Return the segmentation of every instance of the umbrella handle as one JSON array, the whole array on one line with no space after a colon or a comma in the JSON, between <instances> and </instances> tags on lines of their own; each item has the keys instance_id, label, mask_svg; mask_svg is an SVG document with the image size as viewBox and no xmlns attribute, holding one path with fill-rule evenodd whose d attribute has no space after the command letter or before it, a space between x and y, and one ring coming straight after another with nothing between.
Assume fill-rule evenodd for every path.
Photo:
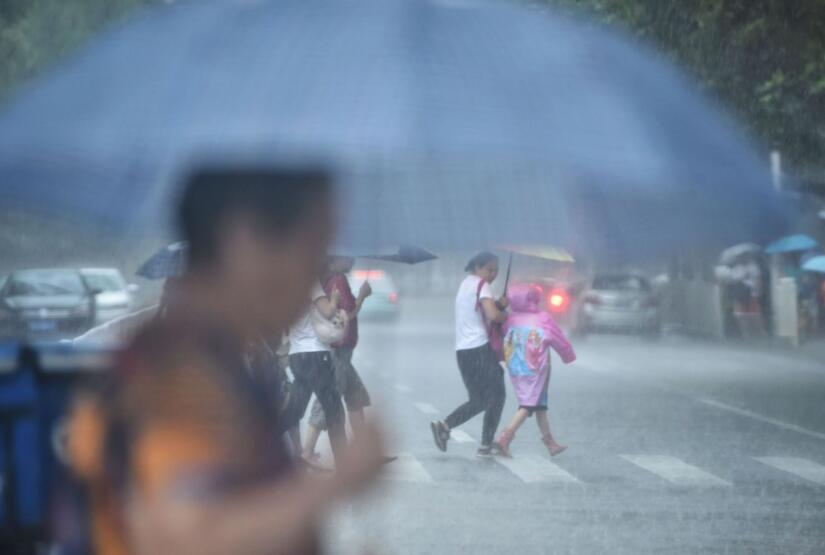
<instances>
[{"instance_id":1,"label":"umbrella handle","mask_svg":"<svg viewBox=\"0 0 825 555\"><path fill-rule=\"evenodd\" d=\"M513 252L510 252L509 257L507 270L505 279L504 290L504 295L506 297L509 284L511 272L513 256Z\"/></svg>"}]
</instances>

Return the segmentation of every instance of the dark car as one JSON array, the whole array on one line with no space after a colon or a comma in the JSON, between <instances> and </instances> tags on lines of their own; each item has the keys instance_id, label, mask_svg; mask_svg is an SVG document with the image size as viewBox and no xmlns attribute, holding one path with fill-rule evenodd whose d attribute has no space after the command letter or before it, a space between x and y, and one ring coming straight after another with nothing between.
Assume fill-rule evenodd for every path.
<instances>
[{"instance_id":1,"label":"dark car","mask_svg":"<svg viewBox=\"0 0 825 555\"><path fill-rule=\"evenodd\" d=\"M67 269L40 269L13 272L7 278L0 291L0 336L13 337L34 340L48 340L74 337L82 333L93 325L95 318L95 309L94 294L78 271Z\"/></svg>"}]
</instances>

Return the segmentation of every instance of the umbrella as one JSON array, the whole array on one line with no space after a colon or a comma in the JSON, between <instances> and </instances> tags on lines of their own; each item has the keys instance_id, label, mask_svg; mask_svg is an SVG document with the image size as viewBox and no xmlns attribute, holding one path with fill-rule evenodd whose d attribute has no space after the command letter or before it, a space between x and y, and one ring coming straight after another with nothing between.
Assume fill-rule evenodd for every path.
<instances>
[{"instance_id":1,"label":"umbrella","mask_svg":"<svg viewBox=\"0 0 825 555\"><path fill-rule=\"evenodd\" d=\"M821 273L825 273L825 255L819 255L810 258L802 264L802 269L804 270Z\"/></svg>"},{"instance_id":2,"label":"umbrella","mask_svg":"<svg viewBox=\"0 0 825 555\"><path fill-rule=\"evenodd\" d=\"M411 265L433 260L437 259L436 255L423 248L409 245L405 245L399 247L393 251L382 253L367 255L361 255L361 258L367 258L392 262L402 263Z\"/></svg>"},{"instance_id":3,"label":"umbrella","mask_svg":"<svg viewBox=\"0 0 825 555\"><path fill-rule=\"evenodd\" d=\"M340 196L340 241L362 249L406 243L458 248L505 242L557 243L575 251L615 258L670 253L677 247L723 245L781 234L784 215L778 207L767 166L749 147L742 134L661 57L621 35L555 14L507 4L393 0L369 1L287 0L276 2L223 1L185 2L157 7L107 33L83 51L25 89L0 120L0 185L5 208L55 215L105 227L111 236L127 237L167 223L182 175L197 165L320 165L330 169L345 194Z\"/></svg>"},{"instance_id":4,"label":"umbrella","mask_svg":"<svg viewBox=\"0 0 825 555\"><path fill-rule=\"evenodd\" d=\"M817 241L808 235L800 234L787 236L772 243L766 247L765 252L771 254L797 252L809 250L818 247Z\"/></svg>"},{"instance_id":5,"label":"umbrella","mask_svg":"<svg viewBox=\"0 0 825 555\"><path fill-rule=\"evenodd\" d=\"M550 246L503 246L499 248L509 252L509 257L504 286L504 294L506 295L508 288L512 269L513 255L516 254L544 260L566 263L572 263L576 261L568 252L561 248Z\"/></svg>"},{"instance_id":6,"label":"umbrella","mask_svg":"<svg viewBox=\"0 0 825 555\"><path fill-rule=\"evenodd\" d=\"M139 276L153 280L165 279L182 275L184 270L186 261L187 245L185 242L178 242L166 246L160 249L142 264L135 274Z\"/></svg>"},{"instance_id":7,"label":"umbrella","mask_svg":"<svg viewBox=\"0 0 825 555\"><path fill-rule=\"evenodd\" d=\"M719 262L724 265L731 265L742 256L746 254L757 254L763 250L760 246L753 243L742 243L728 248L723 251L720 256Z\"/></svg>"},{"instance_id":8,"label":"umbrella","mask_svg":"<svg viewBox=\"0 0 825 555\"><path fill-rule=\"evenodd\" d=\"M434 260L438 258L435 254L421 247L410 245L399 245L401 246L386 247L370 251L355 250L339 246L331 251L329 255L336 256L358 258L365 258L384 261L401 263L412 265L428 261Z\"/></svg>"}]
</instances>

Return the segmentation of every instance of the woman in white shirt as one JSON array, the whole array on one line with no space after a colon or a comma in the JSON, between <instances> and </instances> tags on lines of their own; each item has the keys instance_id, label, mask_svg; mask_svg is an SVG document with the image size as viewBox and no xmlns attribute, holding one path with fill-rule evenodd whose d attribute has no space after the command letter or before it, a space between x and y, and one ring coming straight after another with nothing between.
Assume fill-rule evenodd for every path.
<instances>
[{"instance_id":1,"label":"woman in white shirt","mask_svg":"<svg viewBox=\"0 0 825 555\"><path fill-rule=\"evenodd\" d=\"M498 276L499 265L498 256L489 252L482 252L471 259L465 269L469 274L460 285L455 301L456 327L456 354L459 369L470 399L454 411L445 420L431 422L431 428L436 445L441 451L446 451L451 429L464 423L484 411L484 419L481 444L477 454L485 457L493 454L493 439L500 420L505 399L505 388L503 371L490 344L487 323L503 323L506 319L506 297L495 302L490 285Z\"/></svg>"},{"instance_id":2,"label":"woman in white shirt","mask_svg":"<svg viewBox=\"0 0 825 555\"><path fill-rule=\"evenodd\" d=\"M333 454L337 462L341 453L346 446L345 421L344 409L335 379L331 348L320 340L312 321L312 311L317 310L327 319L333 318L338 309L339 295L335 291L329 298L317 281L312 292L308 309L291 327L289 335L289 366L294 377L290 392L289 403L285 411L283 430L287 430L298 424L305 414L311 396L314 392L323 409L326 418Z\"/></svg>"}]
</instances>

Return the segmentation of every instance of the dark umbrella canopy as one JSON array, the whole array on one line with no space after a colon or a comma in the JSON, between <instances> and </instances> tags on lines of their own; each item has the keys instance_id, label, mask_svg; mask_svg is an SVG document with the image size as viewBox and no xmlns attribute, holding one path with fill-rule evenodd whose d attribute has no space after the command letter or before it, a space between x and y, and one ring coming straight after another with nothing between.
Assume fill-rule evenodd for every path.
<instances>
[{"instance_id":1,"label":"dark umbrella canopy","mask_svg":"<svg viewBox=\"0 0 825 555\"><path fill-rule=\"evenodd\" d=\"M403 245L395 249L391 249L384 253L380 253L362 255L359 257L392 262L400 263L412 265L437 259L437 256L429 251L420 247L409 245Z\"/></svg>"},{"instance_id":2,"label":"dark umbrella canopy","mask_svg":"<svg viewBox=\"0 0 825 555\"><path fill-rule=\"evenodd\" d=\"M158 280L181 276L185 269L187 250L187 244L184 242L178 242L166 246L160 249L142 264L135 274L138 276L153 280Z\"/></svg>"},{"instance_id":3,"label":"dark umbrella canopy","mask_svg":"<svg viewBox=\"0 0 825 555\"><path fill-rule=\"evenodd\" d=\"M617 256L668 252L685 245L729 244L774 235L780 220L766 169L729 124L658 57L620 37L558 16L496 4L466 5L410 0L352 1L286 0L279 2L187 2L156 9L101 38L84 53L26 91L0 121L0 181L6 205L84 218L119 232L140 231L164 221L181 173L198 164L325 164L335 173L341 187L341 241L363 249L385 244L413 243L447 247L502 243L556 244L581 252Z\"/></svg>"}]
</instances>

